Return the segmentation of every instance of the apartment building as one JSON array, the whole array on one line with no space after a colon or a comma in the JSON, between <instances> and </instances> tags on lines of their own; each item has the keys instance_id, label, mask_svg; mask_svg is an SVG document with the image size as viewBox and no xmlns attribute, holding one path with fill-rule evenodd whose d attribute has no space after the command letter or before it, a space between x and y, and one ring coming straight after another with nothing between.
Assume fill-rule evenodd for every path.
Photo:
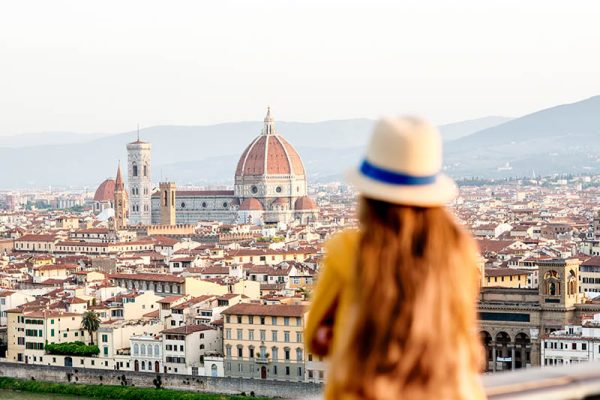
<instances>
[{"instance_id":1,"label":"apartment building","mask_svg":"<svg viewBox=\"0 0 600 400\"><path fill-rule=\"evenodd\" d=\"M305 318L305 307L301 305L289 305L279 304L271 305L240 303L223 311L224 319L225 376L261 379L296 381L305 381L306 366L303 333Z\"/></svg>"}]
</instances>

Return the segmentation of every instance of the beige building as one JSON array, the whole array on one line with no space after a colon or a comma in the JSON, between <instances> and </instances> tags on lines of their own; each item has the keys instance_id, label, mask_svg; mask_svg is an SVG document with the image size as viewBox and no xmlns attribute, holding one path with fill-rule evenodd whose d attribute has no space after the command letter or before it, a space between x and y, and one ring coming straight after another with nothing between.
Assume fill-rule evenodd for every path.
<instances>
[{"instance_id":1,"label":"beige building","mask_svg":"<svg viewBox=\"0 0 600 400\"><path fill-rule=\"evenodd\" d=\"M303 334L305 318L305 307L301 305L269 305L240 303L223 311L224 319L224 334L223 345L225 356L225 375L234 377L296 381L304 381L306 372L305 351L304 347Z\"/></svg>"},{"instance_id":2,"label":"beige building","mask_svg":"<svg viewBox=\"0 0 600 400\"><path fill-rule=\"evenodd\" d=\"M7 333L8 339L7 360L13 362L45 364L44 358L53 356L45 355L45 343L58 343L78 341L88 342L87 333L81 329L81 314L50 310L23 312L17 309L8 310L8 326Z\"/></svg>"},{"instance_id":3,"label":"beige building","mask_svg":"<svg viewBox=\"0 0 600 400\"><path fill-rule=\"evenodd\" d=\"M521 288L528 288L528 279L531 272L527 271L510 268L485 268L484 282L484 286L489 287L498 287Z\"/></svg>"},{"instance_id":4,"label":"beige building","mask_svg":"<svg viewBox=\"0 0 600 400\"><path fill-rule=\"evenodd\" d=\"M579 259L552 259L538 261L539 289L495 287L485 287L480 291L479 310L482 340L486 350L487 357L485 368L488 371L508 370L540 365L540 342L545 336L566 326L580 324L583 315L600 312L600 303L584 302L584 296L579 290Z\"/></svg>"}]
</instances>

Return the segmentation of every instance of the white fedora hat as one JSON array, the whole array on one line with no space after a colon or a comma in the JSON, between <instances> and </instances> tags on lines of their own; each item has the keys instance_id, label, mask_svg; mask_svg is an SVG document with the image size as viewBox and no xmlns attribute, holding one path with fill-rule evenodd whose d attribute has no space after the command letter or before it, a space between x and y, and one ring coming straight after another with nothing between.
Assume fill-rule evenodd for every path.
<instances>
[{"instance_id":1,"label":"white fedora hat","mask_svg":"<svg viewBox=\"0 0 600 400\"><path fill-rule=\"evenodd\" d=\"M392 203L424 207L432 207L445 205L456 197L458 190L453 180L442 172L442 142L440 134L436 128L423 120L412 117L402 118L385 118L379 121L371 137L364 160L358 168L350 171L347 176L349 182L354 185L363 196Z\"/></svg>"}]
</instances>

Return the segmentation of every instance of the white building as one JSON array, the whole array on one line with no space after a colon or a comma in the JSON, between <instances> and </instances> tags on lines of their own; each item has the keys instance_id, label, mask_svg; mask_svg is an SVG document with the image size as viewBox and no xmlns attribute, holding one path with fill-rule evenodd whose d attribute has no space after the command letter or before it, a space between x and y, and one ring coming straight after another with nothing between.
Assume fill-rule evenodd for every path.
<instances>
[{"instance_id":1,"label":"white building","mask_svg":"<svg viewBox=\"0 0 600 400\"><path fill-rule=\"evenodd\" d=\"M541 341L541 363L542 367L547 366L587 362L600 359L600 314L595 314L593 320L585 321L582 326L566 326L564 330L557 331L553 332Z\"/></svg>"}]
</instances>

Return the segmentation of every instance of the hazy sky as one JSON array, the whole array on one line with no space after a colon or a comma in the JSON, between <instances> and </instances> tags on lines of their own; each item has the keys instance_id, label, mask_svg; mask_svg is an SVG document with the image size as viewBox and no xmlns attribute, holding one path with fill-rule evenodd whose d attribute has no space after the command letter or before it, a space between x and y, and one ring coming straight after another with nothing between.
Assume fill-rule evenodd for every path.
<instances>
[{"instance_id":1,"label":"hazy sky","mask_svg":"<svg viewBox=\"0 0 600 400\"><path fill-rule=\"evenodd\" d=\"M118 132L158 124L208 124L217 122L262 119L267 105L272 105L276 119L304 121L378 116L384 114L418 113L440 123L491 115L519 116L538 109L600 94L600 1L468 0L438 1L296 1L198 1L90 1L0 1L0 135L42 131Z\"/></svg>"}]
</instances>

